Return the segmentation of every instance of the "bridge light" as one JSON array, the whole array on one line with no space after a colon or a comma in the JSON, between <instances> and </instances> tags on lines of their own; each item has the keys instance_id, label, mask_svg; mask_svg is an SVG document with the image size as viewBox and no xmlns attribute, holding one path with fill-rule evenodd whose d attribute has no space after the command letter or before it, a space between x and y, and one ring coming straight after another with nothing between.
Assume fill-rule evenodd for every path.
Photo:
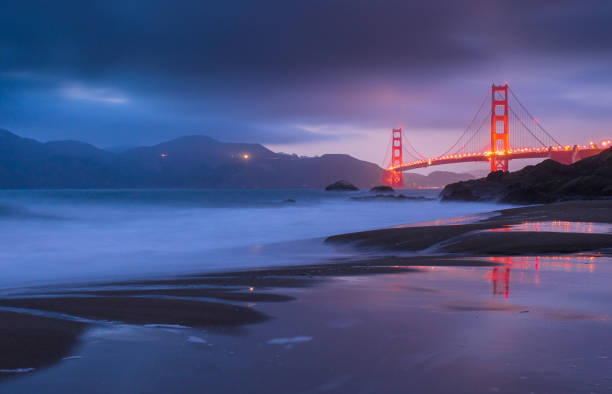
<instances>
[{"instance_id":1,"label":"bridge light","mask_svg":"<svg viewBox=\"0 0 612 394\"><path fill-rule=\"evenodd\" d=\"M242 157L244 160L248 160L250 157L250 155L245 153L245 154L242 155Z\"/></svg>"},{"instance_id":2,"label":"bridge light","mask_svg":"<svg viewBox=\"0 0 612 394\"><path fill-rule=\"evenodd\" d=\"M165 153L161 153L160 157L161 156L163 158L167 157L167 154Z\"/></svg>"}]
</instances>

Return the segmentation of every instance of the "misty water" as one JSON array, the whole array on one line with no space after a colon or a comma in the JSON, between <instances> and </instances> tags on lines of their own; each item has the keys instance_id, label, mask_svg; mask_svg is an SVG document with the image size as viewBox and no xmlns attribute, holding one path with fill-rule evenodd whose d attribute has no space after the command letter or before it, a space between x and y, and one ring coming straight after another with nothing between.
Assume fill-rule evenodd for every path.
<instances>
[{"instance_id":1,"label":"misty water","mask_svg":"<svg viewBox=\"0 0 612 394\"><path fill-rule=\"evenodd\" d=\"M323 245L322 238L334 234L475 214L504 207L488 203L443 203L437 200L423 201L356 201L349 198L366 192L338 193L310 190L45 190L29 191L0 191L0 230L3 235L0 245L1 288L25 285L83 280L90 281L128 277L211 271L264 266L314 263L339 253ZM436 198L438 190L424 191L405 191L406 195Z\"/></svg>"}]
</instances>

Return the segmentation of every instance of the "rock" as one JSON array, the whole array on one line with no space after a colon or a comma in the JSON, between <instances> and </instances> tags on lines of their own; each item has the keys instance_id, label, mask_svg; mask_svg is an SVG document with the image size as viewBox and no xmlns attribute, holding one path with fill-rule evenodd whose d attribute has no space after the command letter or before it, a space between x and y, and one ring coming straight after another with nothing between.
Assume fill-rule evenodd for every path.
<instances>
[{"instance_id":1,"label":"rock","mask_svg":"<svg viewBox=\"0 0 612 394\"><path fill-rule=\"evenodd\" d=\"M599 199L612 197L612 147L597 155L587 158L570 165L566 165L549 159L533 166L528 166L516 172L511 173L499 171L491 173L485 178L454 183L446 186L440 194L440 198L445 201L451 200L468 201L497 201L505 203L526 204L548 203L558 201L582 199Z\"/></svg>"},{"instance_id":2,"label":"rock","mask_svg":"<svg viewBox=\"0 0 612 394\"><path fill-rule=\"evenodd\" d=\"M297 202L293 199L289 198L283 201L286 203L295 203Z\"/></svg>"},{"instance_id":3,"label":"rock","mask_svg":"<svg viewBox=\"0 0 612 394\"><path fill-rule=\"evenodd\" d=\"M434 198L430 198L422 196L406 196L402 194L394 195L396 194L375 194L377 195L357 196L349 197L353 200L361 201L384 200L390 200L413 201L428 201L435 200Z\"/></svg>"},{"instance_id":4,"label":"rock","mask_svg":"<svg viewBox=\"0 0 612 394\"><path fill-rule=\"evenodd\" d=\"M370 189L370 192L381 193L395 193L395 191L392 187L383 185L381 186L376 186Z\"/></svg>"},{"instance_id":5,"label":"rock","mask_svg":"<svg viewBox=\"0 0 612 394\"><path fill-rule=\"evenodd\" d=\"M324 189L327 191L358 191L359 189L354 185L347 181L343 180L339 180L339 181L329 185Z\"/></svg>"}]
</instances>

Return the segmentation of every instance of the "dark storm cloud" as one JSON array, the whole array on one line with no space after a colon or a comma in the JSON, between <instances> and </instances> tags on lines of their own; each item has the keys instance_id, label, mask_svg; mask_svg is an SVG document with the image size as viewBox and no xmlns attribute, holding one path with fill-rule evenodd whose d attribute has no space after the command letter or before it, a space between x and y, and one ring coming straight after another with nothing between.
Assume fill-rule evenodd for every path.
<instances>
[{"instance_id":1,"label":"dark storm cloud","mask_svg":"<svg viewBox=\"0 0 612 394\"><path fill-rule=\"evenodd\" d=\"M449 127L466 118L465 109L474 107L482 90L498 75L497 69L516 71L516 79L527 81L531 68L565 70L569 63L599 61L599 69L610 64L612 3L608 1L412 1L317 0L301 1L262 0L198 1L126 1L23 0L4 1L0 19L0 93L18 113L0 107L0 121L31 132L44 139L69 135L102 143L121 142L146 142L192 132L205 132L222 139L286 143L335 137L308 131L299 125L340 123L379 128L400 120L399 112L414 120L414 126ZM569 68L565 78L584 79L579 85L592 84L594 77L584 76L585 68ZM455 104L459 88L471 92L463 103ZM447 108L443 117L433 107L435 103ZM599 77L609 82L610 76L603 72Z\"/></svg>"},{"instance_id":2,"label":"dark storm cloud","mask_svg":"<svg viewBox=\"0 0 612 394\"><path fill-rule=\"evenodd\" d=\"M299 2L270 0L213 2L191 1L141 1L119 2L113 0L102 2L66 1L16 2L2 14L3 46L10 50L6 65L18 68L55 67L89 75L101 75L121 69L145 70L183 76L235 75L244 73L254 75L339 69L343 71L373 66L399 66L398 62L409 60L402 68L440 61L466 60L475 55L449 41L448 34L457 24L448 6L423 6L400 2L327 1L320 0Z\"/></svg>"},{"instance_id":3,"label":"dark storm cloud","mask_svg":"<svg viewBox=\"0 0 612 394\"><path fill-rule=\"evenodd\" d=\"M372 67L398 70L476 62L509 49L555 51L567 53L612 49L609 20L612 4L608 1L422 1L326 0L294 1L277 0L208 2L189 0L172 2L155 0L147 1L24 1L9 2L0 16L5 63L3 67L36 69L51 67L94 76L115 73L119 70L151 71L174 76L259 75L286 73L318 72L322 70L368 70Z\"/></svg>"}]
</instances>

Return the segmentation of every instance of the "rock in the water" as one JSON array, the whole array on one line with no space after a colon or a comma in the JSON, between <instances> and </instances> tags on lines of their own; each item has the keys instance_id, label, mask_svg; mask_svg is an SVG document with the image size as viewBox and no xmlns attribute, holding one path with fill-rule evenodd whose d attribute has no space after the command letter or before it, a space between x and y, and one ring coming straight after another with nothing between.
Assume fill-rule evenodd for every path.
<instances>
[{"instance_id":1,"label":"rock in the water","mask_svg":"<svg viewBox=\"0 0 612 394\"><path fill-rule=\"evenodd\" d=\"M408 201L428 201L435 200L434 198L430 198L422 196L406 196L402 194L375 194L377 195L355 196L349 198L359 201L366 201L385 200Z\"/></svg>"},{"instance_id":2,"label":"rock in the water","mask_svg":"<svg viewBox=\"0 0 612 394\"><path fill-rule=\"evenodd\" d=\"M370 189L370 192L381 193L394 193L395 191L392 187L383 185L381 186L376 186Z\"/></svg>"},{"instance_id":3,"label":"rock in the water","mask_svg":"<svg viewBox=\"0 0 612 394\"><path fill-rule=\"evenodd\" d=\"M528 166L518 171L511 173L498 171L490 174L485 178L455 183L447 185L440 194L441 200L482 201L490 201L494 200L499 202L524 204L547 203L567 200L612 198L612 147L597 155L587 158L570 165L565 165L549 159L534 166Z\"/></svg>"},{"instance_id":4,"label":"rock in the water","mask_svg":"<svg viewBox=\"0 0 612 394\"><path fill-rule=\"evenodd\" d=\"M293 199L289 198L283 201L286 203L293 203L297 202Z\"/></svg>"},{"instance_id":5,"label":"rock in the water","mask_svg":"<svg viewBox=\"0 0 612 394\"><path fill-rule=\"evenodd\" d=\"M324 189L327 191L358 191L359 189L354 185L347 181L343 180L339 180L339 181L329 185Z\"/></svg>"}]
</instances>

